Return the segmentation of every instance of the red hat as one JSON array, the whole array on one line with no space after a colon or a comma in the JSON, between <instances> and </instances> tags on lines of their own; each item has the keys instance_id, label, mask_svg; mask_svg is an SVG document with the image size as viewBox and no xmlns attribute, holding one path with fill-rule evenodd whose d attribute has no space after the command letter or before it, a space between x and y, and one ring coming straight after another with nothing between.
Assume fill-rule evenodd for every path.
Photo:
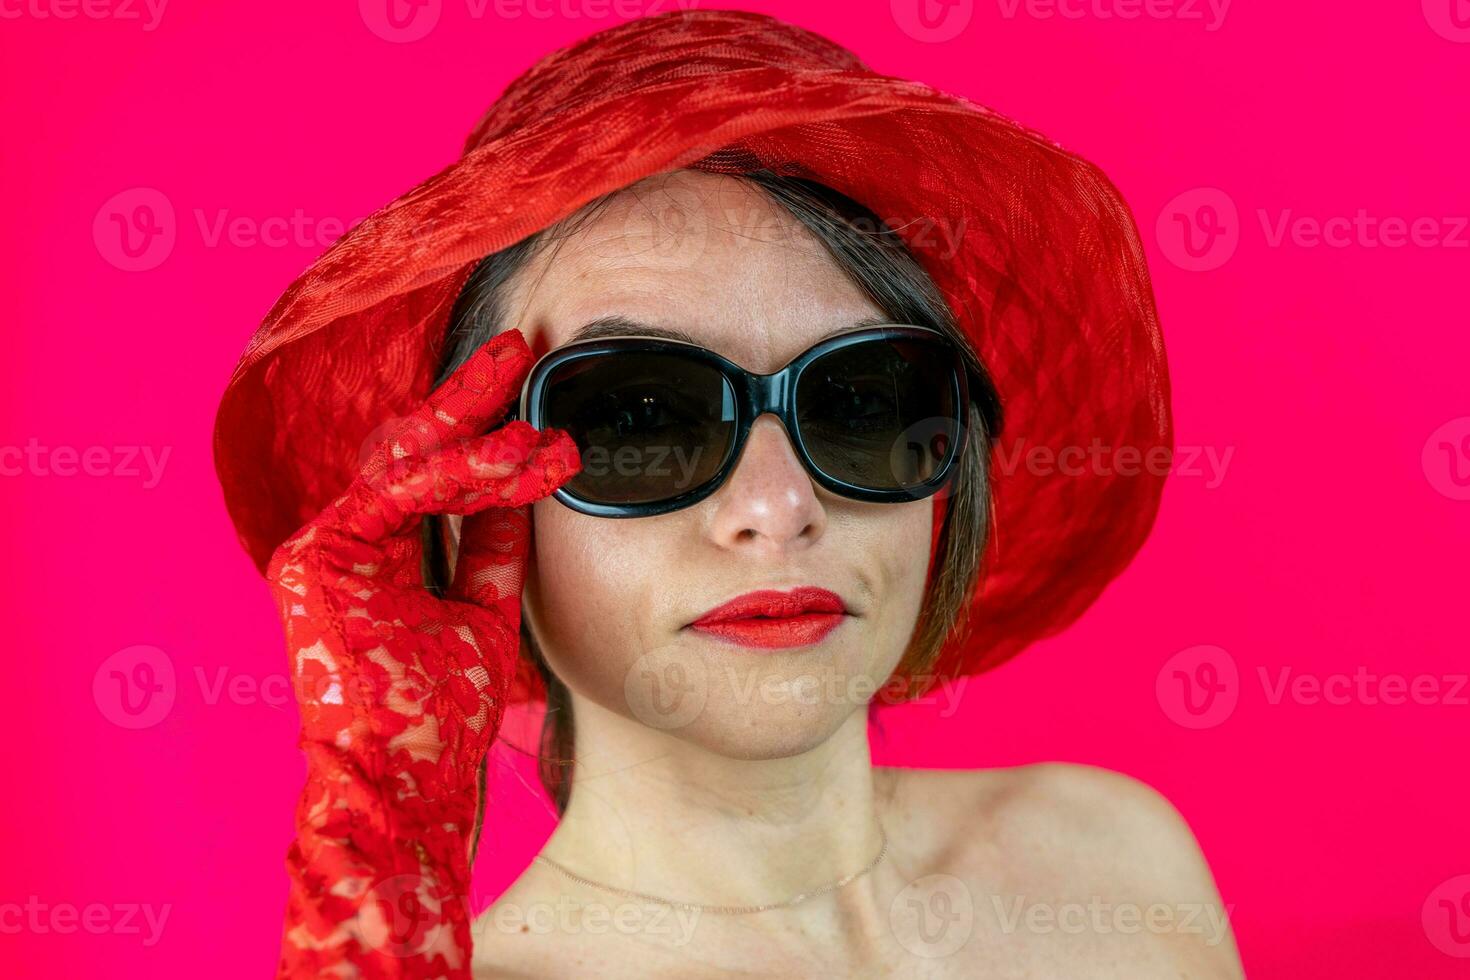
<instances>
[{"instance_id":1,"label":"red hat","mask_svg":"<svg viewBox=\"0 0 1470 980\"><path fill-rule=\"evenodd\" d=\"M1133 218L1113 185L1095 166L981 105L867 69L853 53L818 35L765 15L723 9L664 13L606 29L543 59L511 84L470 134L462 158L379 210L338 240L286 290L250 342L230 379L216 418L214 454L229 513L245 548L263 572L275 547L340 493L356 473L364 440L386 420L405 415L431 391L455 298L479 259L546 228L598 197L660 172L686 167L731 174L762 168L819 181L866 205L902 237L938 286L995 382L1004 406L1005 428L992 453L995 526L966 630L951 633L938 662L943 675L979 672L1073 622L1135 555L1155 520L1173 440L1167 366L1146 264Z\"/></svg>"}]
</instances>

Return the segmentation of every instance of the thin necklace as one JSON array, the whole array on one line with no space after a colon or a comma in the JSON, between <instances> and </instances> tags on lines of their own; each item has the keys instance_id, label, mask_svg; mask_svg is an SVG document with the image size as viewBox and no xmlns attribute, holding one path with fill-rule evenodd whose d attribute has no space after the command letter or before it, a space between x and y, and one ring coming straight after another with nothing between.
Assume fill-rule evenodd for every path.
<instances>
[{"instance_id":1,"label":"thin necklace","mask_svg":"<svg viewBox=\"0 0 1470 980\"><path fill-rule=\"evenodd\" d=\"M536 859L552 867L574 881L613 894L671 907L680 910L721 915L742 915L791 907L841 888L872 871L885 858L889 845L885 831L880 822L879 828L881 843L878 853L867 866L817 889L799 894L783 901L758 905L739 906L709 905L671 900L646 893L625 889L595 881L578 874L556 861L543 855L537 855Z\"/></svg>"}]
</instances>

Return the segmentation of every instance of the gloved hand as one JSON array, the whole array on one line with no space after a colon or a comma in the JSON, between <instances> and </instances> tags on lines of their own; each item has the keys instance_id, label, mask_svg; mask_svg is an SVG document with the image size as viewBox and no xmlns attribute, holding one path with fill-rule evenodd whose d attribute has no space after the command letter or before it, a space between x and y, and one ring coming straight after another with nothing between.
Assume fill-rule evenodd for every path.
<instances>
[{"instance_id":1,"label":"gloved hand","mask_svg":"<svg viewBox=\"0 0 1470 980\"><path fill-rule=\"evenodd\" d=\"M281 976L468 977L470 961L468 845L478 803L478 772L497 731L518 655L521 592L528 546L529 503L546 496L580 470L577 448L565 431L538 431L519 419L484 434L517 395L534 358L520 331L507 329L469 359L378 447L345 493L276 550L267 574L282 616L302 720L300 742L308 761L308 778L296 812L297 835L286 860L291 881L279 970ZM442 598L424 587L421 516L428 513L465 515L453 584Z\"/></svg>"}]
</instances>

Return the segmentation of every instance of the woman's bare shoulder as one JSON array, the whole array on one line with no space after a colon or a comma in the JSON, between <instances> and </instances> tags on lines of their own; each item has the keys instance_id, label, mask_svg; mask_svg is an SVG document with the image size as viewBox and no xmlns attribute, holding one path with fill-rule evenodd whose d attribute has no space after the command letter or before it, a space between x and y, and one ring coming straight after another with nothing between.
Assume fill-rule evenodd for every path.
<instances>
[{"instance_id":1,"label":"woman's bare shoulder","mask_svg":"<svg viewBox=\"0 0 1470 980\"><path fill-rule=\"evenodd\" d=\"M1009 897L1027 910L1034 896L1050 896L1043 912L1068 911L1131 920L1134 916L1168 918L1172 926L1159 936L1204 976L1239 977L1239 963L1224 906L1201 848L1184 817L1161 793L1141 781L1110 770L1076 764L1048 763L982 770L889 770L893 819L908 832L908 839L927 843L930 873L949 873L978 885L980 894Z\"/></svg>"},{"instance_id":2,"label":"woman's bare shoulder","mask_svg":"<svg viewBox=\"0 0 1470 980\"><path fill-rule=\"evenodd\" d=\"M544 924L539 920L554 906L536 864L532 866L475 919L472 925L473 952L472 971L477 980L518 980L522 978L544 976L547 966L556 962L556 943L547 943L554 932L554 915Z\"/></svg>"},{"instance_id":3,"label":"woman's bare shoulder","mask_svg":"<svg viewBox=\"0 0 1470 980\"><path fill-rule=\"evenodd\" d=\"M966 851L968 842L1008 845L1029 841L1046 843L1052 851L1068 857L1073 871L1080 870L1076 863L1100 861L1119 873L1139 873L1138 857L1147 854L1146 870L1156 879L1172 870L1180 885L1194 883L1204 864L1192 831L1178 810L1157 790L1127 775L1096 767L1064 763L1045 763L1022 766L979 770L883 769L892 785L893 805L901 820L924 823L925 837L947 850ZM1168 883L1155 879L1147 883L1156 887Z\"/></svg>"}]
</instances>

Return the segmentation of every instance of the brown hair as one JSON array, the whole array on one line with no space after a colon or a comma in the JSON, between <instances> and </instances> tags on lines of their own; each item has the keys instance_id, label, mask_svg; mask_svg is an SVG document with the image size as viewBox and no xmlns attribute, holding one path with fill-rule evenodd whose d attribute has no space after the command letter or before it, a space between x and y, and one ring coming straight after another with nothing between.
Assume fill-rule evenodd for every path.
<instances>
[{"instance_id":1,"label":"brown hair","mask_svg":"<svg viewBox=\"0 0 1470 980\"><path fill-rule=\"evenodd\" d=\"M948 633L961 624L980 574L980 564L993 518L988 465L990 443L1001 427L1000 403L992 381L934 283L900 237L863 205L816 181L758 170L732 175L752 183L788 211L822 243L839 266L893 322L930 326L950 335L964 355L971 372L969 435L939 534L932 573L912 638L894 674L916 682L909 690L922 690ZM453 309L436 387L506 324L502 287L549 243L562 241L605 205L612 195L604 195L561 222L481 260L468 279ZM539 753L540 777L560 813L564 811L570 791L575 726L568 689L551 671L523 619L521 645L545 682L547 706ZM427 581L440 588L449 579L438 520L425 521L425 543L429 553Z\"/></svg>"}]
</instances>

